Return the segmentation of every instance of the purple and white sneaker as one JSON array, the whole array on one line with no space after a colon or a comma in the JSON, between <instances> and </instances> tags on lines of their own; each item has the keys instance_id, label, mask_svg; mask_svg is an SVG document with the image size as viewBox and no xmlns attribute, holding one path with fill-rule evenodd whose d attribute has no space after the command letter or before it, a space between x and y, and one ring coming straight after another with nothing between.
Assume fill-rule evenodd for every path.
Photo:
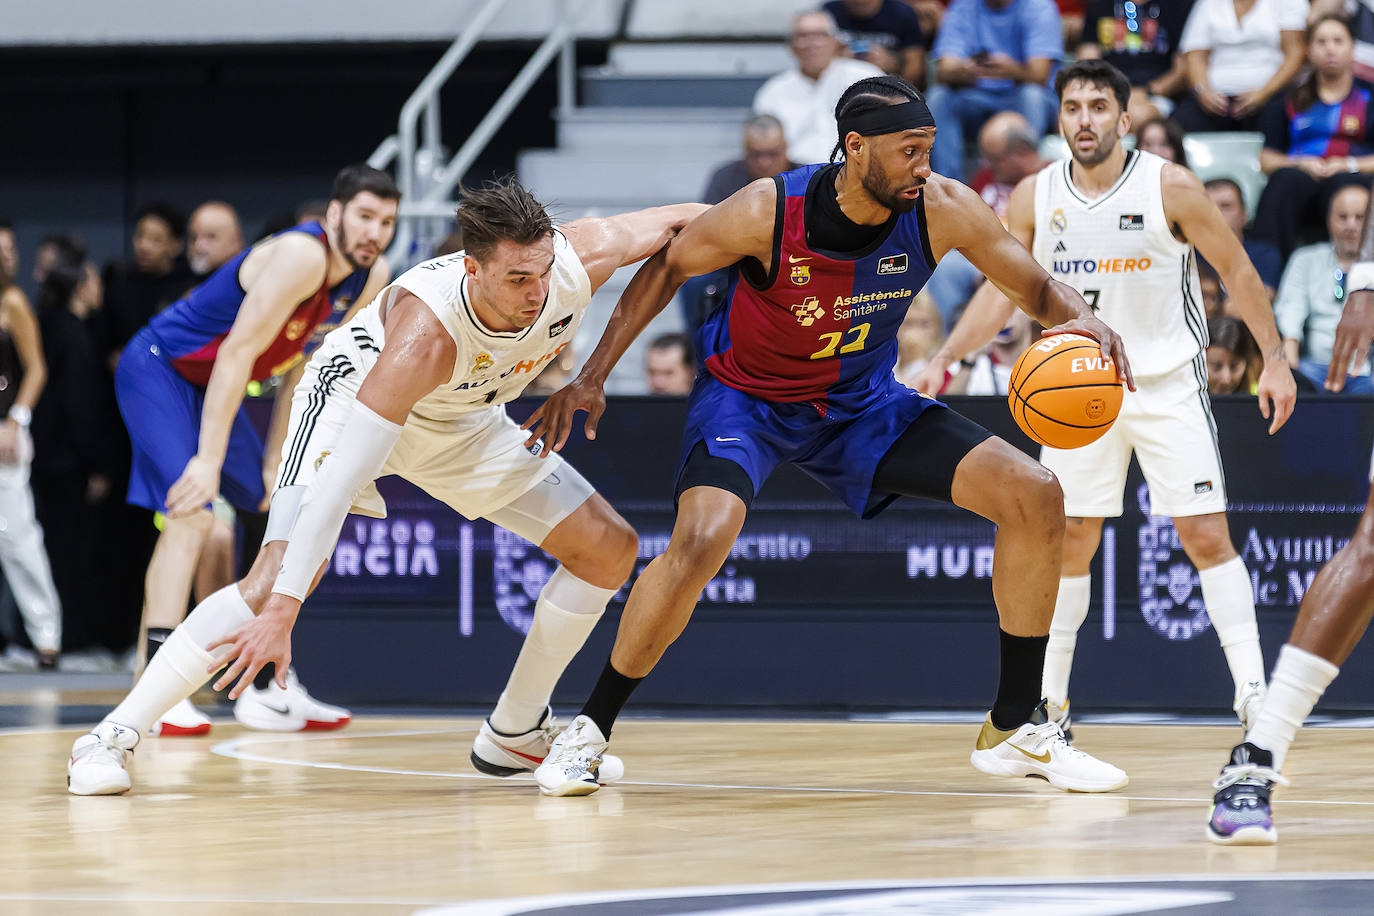
<instances>
[{"instance_id":1,"label":"purple and white sneaker","mask_svg":"<svg viewBox=\"0 0 1374 916\"><path fill-rule=\"evenodd\" d=\"M1213 806L1206 834L1211 842L1222 845L1273 845L1277 840L1277 832L1273 822L1270 799L1274 784L1287 785L1287 781L1273 767L1272 753L1247 742L1234 748L1229 761L1214 784Z\"/></svg>"}]
</instances>

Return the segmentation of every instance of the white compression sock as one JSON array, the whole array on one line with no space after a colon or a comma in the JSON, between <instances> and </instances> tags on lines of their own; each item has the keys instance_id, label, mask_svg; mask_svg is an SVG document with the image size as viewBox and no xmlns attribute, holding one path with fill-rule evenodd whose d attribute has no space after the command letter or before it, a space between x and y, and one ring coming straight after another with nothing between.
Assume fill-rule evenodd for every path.
<instances>
[{"instance_id":1,"label":"white compression sock","mask_svg":"<svg viewBox=\"0 0 1374 916\"><path fill-rule=\"evenodd\" d=\"M1338 671L1338 666L1311 653L1291 645L1284 645L1280 652L1262 709L1255 724L1246 735L1246 741L1273 752L1275 770L1280 770L1296 733Z\"/></svg>"},{"instance_id":2,"label":"white compression sock","mask_svg":"<svg viewBox=\"0 0 1374 916\"><path fill-rule=\"evenodd\" d=\"M1251 583L1244 563L1238 556L1229 561L1199 572L1204 603L1226 657L1235 687L1235 695L1239 696L1245 685L1252 681L1264 682L1264 665L1260 647Z\"/></svg>"},{"instance_id":3,"label":"white compression sock","mask_svg":"<svg viewBox=\"0 0 1374 916\"><path fill-rule=\"evenodd\" d=\"M105 719L146 734L153 723L175 704L188 697L211 678L207 669L217 657L223 658L225 649L218 650L214 656L202 648L253 619L252 611L242 597L235 583L210 595L172 632L125 699Z\"/></svg>"},{"instance_id":4,"label":"white compression sock","mask_svg":"<svg viewBox=\"0 0 1374 916\"><path fill-rule=\"evenodd\" d=\"M1068 686L1076 643L1077 632L1086 618L1090 606L1091 575L1061 577L1046 650L1042 686L1043 695L1061 707L1067 702Z\"/></svg>"},{"instance_id":5,"label":"white compression sock","mask_svg":"<svg viewBox=\"0 0 1374 916\"><path fill-rule=\"evenodd\" d=\"M585 642L617 589L604 589L581 580L560 566L545 585L536 604L534 619L507 683L490 718L492 728L506 734L520 734L536 726L546 712L553 689L566 667Z\"/></svg>"}]
</instances>

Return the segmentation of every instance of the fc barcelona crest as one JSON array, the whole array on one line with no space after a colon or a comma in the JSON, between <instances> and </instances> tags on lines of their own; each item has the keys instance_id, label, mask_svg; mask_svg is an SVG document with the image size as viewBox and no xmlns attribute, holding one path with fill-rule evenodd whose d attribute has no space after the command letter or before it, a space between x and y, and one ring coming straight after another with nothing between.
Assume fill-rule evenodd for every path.
<instances>
[{"instance_id":1,"label":"fc barcelona crest","mask_svg":"<svg viewBox=\"0 0 1374 916\"><path fill-rule=\"evenodd\" d=\"M791 269L790 277L791 281L794 285L803 286L809 283L810 279L809 265L793 265Z\"/></svg>"},{"instance_id":2,"label":"fc barcelona crest","mask_svg":"<svg viewBox=\"0 0 1374 916\"><path fill-rule=\"evenodd\" d=\"M1361 118L1357 115L1348 114L1343 116L1341 120L1340 133L1347 136L1358 136L1362 133L1361 126Z\"/></svg>"},{"instance_id":3,"label":"fc barcelona crest","mask_svg":"<svg viewBox=\"0 0 1374 916\"><path fill-rule=\"evenodd\" d=\"M308 324L307 319L293 319L286 324L285 332L285 336L288 341L295 341L301 338L304 334Z\"/></svg>"}]
</instances>

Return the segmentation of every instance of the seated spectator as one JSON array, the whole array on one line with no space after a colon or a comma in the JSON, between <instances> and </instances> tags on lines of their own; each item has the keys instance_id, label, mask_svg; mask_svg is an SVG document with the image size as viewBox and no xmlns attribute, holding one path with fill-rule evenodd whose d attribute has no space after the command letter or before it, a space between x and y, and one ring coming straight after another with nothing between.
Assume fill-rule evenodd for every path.
<instances>
[{"instance_id":1,"label":"seated spectator","mask_svg":"<svg viewBox=\"0 0 1374 916\"><path fill-rule=\"evenodd\" d=\"M1008 395L1011 372L1016 362L1030 345L1040 327L1028 315L1018 309L1010 317L1006 325L984 349L957 364L958 370L949 380L942 393L974 395Z\"/></svg>"},{"instance_id":2,"label":"seated spectator","mask_svg":"<svg viewBox=\"0 0 1374 916\"><path fill-rule=\"evenodd\" d=\"M243 249L244 241L238 215L233 207L221 201L208 201L193 211L189 224L188 260L196 282L201 282L215 270L231 259Z\"/></svg>"},{"instance_id":3,"label":"seated spectator","mask_svg":"<svg viewBox=\"0 0 1374 916\"><path fill-rule=\"evenodd\" d=\"M1318 20L1308 31L1308 59L1312 69L1310 76L1285 96L1270 103L1264 111L1264 143L1259 164L1270 177L1257 207L1255 222L1256 235L1274 244L1285 259L1303 242L1318 238L1331 195L1346 184L1359 183L1367 186L1374 171L1374 87L1353 78L1353 39L1348 23L1335 16Z\"/></svg>"},{"instance_id":4,"label":"seated spectator","mask_svg":"<svg viewBox=\"0 0 1374 916\"><path fill-rule=\"evenodd\" d=\"M906 0L904 1L916 11L923 35L928 36L933 36L937 35L950 0Z\"/></svg>"},{"instance_id":5,"label":"seated spectator","mask_svg":"<svg viewBox=\"0 0 1374 916\"><path fill-rule=\"evenodd\" d=\"M752 106L755 113L772 115L782 123L789 155L801 164L828 162L836 140L834 109L843 91L859 79L883 74L879 68L866 62L843 57L834 20L824 11L802 12L794 17L790 45L798 67L770 77L757 91Z\"/></svg>"},{"instance_id":6,"label":"seated spectator","mask_svg":"<svg viewBox=\"0 0 1374 916\"><path fill-rule=\"evenodd\" d=\"M898 357L894 367L894 374L897 380L908 387L914 387L914 380L944 342L942 319L933 299L927 291L923 290L915 296L897 332Z\"/></svg>"},{"instance_id":7,"label":"seated spectator","mask_svg":"<svg viewBox=\"0 0 1374 916\"><path fill-rule=\"evenodd\" d=\"M1039 135L1021 115L1009 111L994 115L985 123L979 133L979 148L986 165L974 178L971 185L1000 218L1004 219L1011 192L1020 181L1035 173L1048 164L1040 155L1038 149ZM981 274L958 250L950 250L938 264L926 287L934 299L943 319L948 320L956 308L966 302L983 279Z\"/></svg>"},{"instance_id":8,"label":"seated spectator","mask_svg":"<svg viewBox=\"0 0 1374 916\"><path fill-rule=\"evenodd\" d=\"M1334 15L1344 18L1351 23L1355 44L1354 63L1353 67L1355 78L1374 84L1374 0L1311 0L1309 5L1308 24L1314 24L1325 16Z\"/></svg>"},{"instance_id":9,"label":"seated spectator","mask_svg":"<svg viewBox=\"0 0 1374 916\"><path fill-rule=\"evenodd\" d=\"M1247 214L1242 191L1238 183L1228 178L1217 178L1205 182L1205 188L1233 232L1241 241L1246 252L1259 275L1272 302L1282 272L1283 260L1276 247L1265 241L1248 236L1245 230ZM1205 263L1199 256L1199 264Z\"/></svg>"},{"instance_id":10,"label":"seated spectator","mask_svg":"<svg viewBox=\"0 0 1374 916\"><path fill-rule=\"evenodd\" d=\"M915 10L900 0L831 0L822 7L835 21L839 29L839 35L853 57L873 64L887 73L900 76L915 86L923 87L925 83L926 49L928 45Z\"/></svg>"},{"instance_id":11,"label":"seated spectator","mask_svg":"<svg viewBox=\"0 0 1374 916\"><path fill-rule=\"evenodd\" d=\"M1244 322L1237 318L1226 316L1220 316L1207 319L1209 344L1205 354L1209 394L1252 394L1256 390L1262 362L1257 345Z\"/></svg>"},{"instance_id":12,"label":"seated spectator","mask_svg":"<svg viewBox=\"0 0 1374 916\"><path fill-rule=\"evenodd\" d=\"M649 393L656 395L685 396L690 393L697 373L693 343L686 333L675 332L658 336L651 341L645 351L645 375Z\"/></svg>"},{"instance_id":13,"label":"seated spectator","mask_svg":"<svg viewBox=\"0 0 1374 916\"><path fill-rule=\"evenodd\" d=\"M1363 187L1351 185L1341 189L1332 198L1327 219L1330 241L1303 247L1294 252L1285 269L1274 308L1276 318L1289 362L1300 373L1321 389L1327 376L1337 326L1346 302L1346 275L1357 260L1369 194ZM1374 393L1368 360L1363 360L1347 380L1342 392L1360 394Z\"/></svg>"},{"instance_id":14,"label":"seated spectator","mask_svg":"<svg viewBox=\"0 0 1374 916\"><path fill-rule=\"evenodd\" d=\"M1231 0L1196 0L1185 26L1179 48L1184 53L1192 94L1182 100L1173 114L1186 131L1259 130L1259 112L1269 100L1284 90L1297 76L1303 63L1306 4L1303 0L1249 0Z\"/></svg>"},{"instance_id":15,"label":"seated spectator","mask_svg":"<svg viewBox=\"0 0 1374 916\"><path fill-rule=\"evenodd\" d=\"M181 211L167 203L150 203L136 213L132 261L108 264L104 274L105 306L102 311L106 328L104 349L115 357L132 336L156 314L185 293L196 281L184 256L185 218Z\"/></svg>"},{"instance_id":16,"label":"seated spectator","mask_svg":"<svg viewBox=\"0 0 1374 916\"><path fill-rule=\"evenodd\" d=\"M789 159L783 124L771 114L756 114L745 122L742 134L742 158L721 164L712 175L703 194L702 202L713 205L721 202L754 180L775 175L798 166ZM834 140L832 129L831 145Z\"/></svg>"},{"instance_id":17,"label":"seated spectator","mask_svg":"<svg viewBox=\"0 0 1374 916\"><path fill-rule=\"evenodd\" d=\"M966 174L963 159L966 133L977 128L991 115L1004 110L1017 111L1039 135L1047 128L1058 104L1048 82L1063 53L1059 14L1051 0L955 0L950 5L932 51L937 61L936 84L930 91L928 101L938 128L933 148L933 168L940 174L963 181Z\"/></svg>"},{"instance_id":18,"label":"seated spectator","mask_svg":"<svg viewBox=\"0 0 1374 916\"><path fill-rule=\"evenodd\" d=\"M1189 165L1183 141L1184 134L1180 125L1171 118L1159 117L1144 121L1136 131L1137 148L1154 154L1188 169Z\"/></svg>"},{"instance_id":19,"label":"seated spectator","mask_svg":"<svg viewBox=\"0 0 1374 916\"><path fill-rule=\"evenodd\" d=\"M1225 316L1228 299L1218 273L1210 264L1200 258L1197 263L1199 275L1199 285L1201 298L1204 309L1204 314L1207 319Z\"/></svg>"},{"instance_id":20,"label":"seated spectator","mask_svg":"<svg viewBox=\"0 0 1374 916\"><path fill-rule=\"evenodd\" d=\"M1160 115L1169 115L1177 98L1187 86L1186 64L1178 49L1192 0L1093 0L1087 5L1082 42L1076 52L1080 59L1103 58L1121 70L1132 85L1131 107L1136 108L1144 103L1152 104Z\"/></svg>"}]
</instances>

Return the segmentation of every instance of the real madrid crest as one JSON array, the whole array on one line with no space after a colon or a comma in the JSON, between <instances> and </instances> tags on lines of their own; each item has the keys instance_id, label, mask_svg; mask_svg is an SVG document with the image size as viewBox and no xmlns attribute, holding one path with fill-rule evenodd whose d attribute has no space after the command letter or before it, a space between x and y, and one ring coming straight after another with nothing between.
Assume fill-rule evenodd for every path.
<instances>
[{"instance_id":1,"label":"real madrid crest","mask_svg":"<svg viewBox=\"0 0 1374 916\"><path fill-rule=\"evenodd\" d=\"M795 265L791 267L790 278L792 283L799 286L803 286L809 283L810 278L809 265Z\"/></svg>"},{"instance_id":2,"label":"real madrid crest","mask_svg":"<svg viewBox=\"0 0 1374 916\"><path fill-rule=\"evenodd\" d=\"M1062 209L1056 209L1052 214L1049 223L1049 227L1052 233L1057 235L1063 233L1067 227L1067 223L1065 215Z\"/></svg>"},{"instance_id":3,"label":"real madrid crest","mask_svg":"<svg viewBox=\"0 0 1374 916\"><path fill-rule=\"evenodd\" d=\"M485 352L479 352L475 358L471 372L476 372L491 368L494 363L490 354Z\"/></svg>"}]
</instances>

